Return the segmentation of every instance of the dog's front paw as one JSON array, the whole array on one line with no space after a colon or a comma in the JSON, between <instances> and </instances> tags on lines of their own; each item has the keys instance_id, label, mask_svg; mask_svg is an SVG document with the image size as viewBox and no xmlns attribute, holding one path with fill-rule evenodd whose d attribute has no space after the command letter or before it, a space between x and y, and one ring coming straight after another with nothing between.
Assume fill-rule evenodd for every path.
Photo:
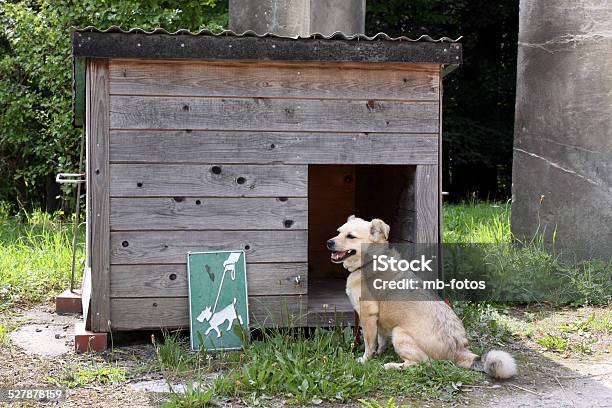
<instances>
[{"instance_id":1,"label":"dog's front paw","mask_svg":"<svg viewBox=\"0 0 612 408\"><path fill-rule=\"evenodd\" d=\"M395 369L395 370L404 368L402 367L405 365L401 363L387 363L383 365L384 369L389 370Z\"/></svg>"},{"instance_id":2,"label":"dog's front paw","mask_svg":"<svg viewBox=\"0 0 612 408\"><path fill-rule=\"evenodd\" d=\"M368 357L364 355L365 356L358 357L356 360L358 363L363 364L368 360Z\"/></svg>"}]
</instances>

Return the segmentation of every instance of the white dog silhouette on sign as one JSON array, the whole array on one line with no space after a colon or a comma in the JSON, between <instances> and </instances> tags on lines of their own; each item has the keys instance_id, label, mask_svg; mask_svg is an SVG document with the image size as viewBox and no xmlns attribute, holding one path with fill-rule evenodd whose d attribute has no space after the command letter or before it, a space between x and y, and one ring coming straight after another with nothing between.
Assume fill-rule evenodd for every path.
<instances>
[{"instance_id":1,"label":"white dog silhouette on sign","mask_svg":"<svg viewBox=\"0 0 612 408\"><path fill-rule=\"evenodd\" d=\"M243 325L243 321L242 316L238 315L235 308L236 302L236 297L233 298L233 302L229 304L221 310L216 313L216 308L223 285L225 274L229 271L231 274L231 279L235 281L235 263L239 260L241 253L239 252L232 252L223 263L224 270L214 306L213 307L207 306L198 316L196 320L202 323L207 320L210 326L205 333L206 336L213 330L217 333L217 338L221 337L221 332L219 328L226 320L228 323L226 331L230 331L235 320L238 320L241 325Z\"/></svg>"},{"instance_id":2,"label":"white dog silhouette on sign","mask_svg":"<svg viewBox=\"0 0 612 408\"><path fill-rule=\"evenodd\" d=\"M211 311L211 307L206 307L199 315L196 319L201 323L207 320L210 326L205 333L207 336L213 329L216 333L217 337L221 337L221 332L219 328L226 320L228 323L226 331L230 331L233 325L234 320L238 320L241 325L243 324L242 317L236 313L235 307L236 301L234 297L233 302L218 312L214 313Z\"/></svg>"}]
</instances>

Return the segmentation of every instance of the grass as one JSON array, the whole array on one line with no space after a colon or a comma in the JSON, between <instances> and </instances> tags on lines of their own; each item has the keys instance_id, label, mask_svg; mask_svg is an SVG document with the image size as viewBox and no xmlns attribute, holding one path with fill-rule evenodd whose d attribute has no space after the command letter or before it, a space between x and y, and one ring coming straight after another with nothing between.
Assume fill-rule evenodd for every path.
<instances>
[{"instance_id":1,"label":"grass","mask_svg":"<svg viewBox=\"0 0 612 408\"><path fill-rule=\"evenodd\" d=\"M467 332L468 338L472 351L481 354L493 347L504 347L511 339L513 334L510 328L510 322L508 318L504 313L504 308L486 303L455 302L453 305L454 310L462 320Z\"/></svg>"},{"instance_id":2,"label":"grass","mask_svg":"<svg viewBox=\"0 0 612 408\"><path fill-rule=\"evenodd\" d=\"M462 204L448 204L444 205L443 223L443 241L446 243L486 243L490 244L505 243L511 243L510 216L510 204L493 203L485 202L473 202Z\"/></svg>"},{"instance_id":3,"label":"grass","mask_svg":"<svg viewBox=\"0 0 612 408\"><path fill-rule=\"evenodd\" d=\"M612 311L606 310L597 310L590 314L584 319L568 323L560 326L559 328L566 332L601 333L612 333Z\"/></svg>"},{"instance_id":4,"label":"grass","mask_svg":"<svg viewBox=\"0 0 612 408\"><path fill-rule=\"evenodd\" d=\"M586 321L580 323L580 327L582 330L594 333L603 333L607 334L612 333L612 311L608 310L606 311L597 311L592 313L587 317Z\"/></svg>"},{"instance_id":5,"label":"grass","mask_svg":"<svg viewBox=\"0 0 612 408\"><path fill-rule=\"evenodd\" d=\"M474 384L483 378L480 373L462 369L447 361L434 361L410 367L404 370L384 370L383 363L398 360L392 351L362 364L355 359L362 351L353 345L353 331L349 328L319 329L310 332L300 329L274 329L264 332L262 339L249 343L242 352L233 352L211 357L217 360L223 360L226 369L222 375L204 385L207 381L202 374L207 373L206 369L189 371L189 379L200 385L189 390L189 395L172 394L168 407L188 407L199 393L206 394L204 400L209 402L209 394L222 398L239 399L251 405L260 405L272 399L279 399L289 404L345 403L374 396L389 398L398 395L408 395L413 398L444 400L453 400L460 397L462 385ZM188 353L186 341L176 340L176 334L170 333L165 351L156 353L161 365L170 369L172 378L180 367L192 366L199 353Z\"/></svg>"},{"instance_id":6,"label":"grass","mask_svg":"<svg viewBox=\"0 0 612 408\"><path fill-rule=\"evenodd\" d=\"M187 385L182 393L173 392L170 396L169 400L161 404L161 408L200 408L218 405L214 399L214 391L212 388L195 385L192 383Z\"/></svg>"},{"instance_id":7,"label":"grass","mask_svg":"<svg viewBox=\"0 0 612 408\"><path fill-rule=\"evenodd\" d=\"M117 365L106 363L96 363L91 367L65 366L61 368L59 373L48 377L47 381L55 386L73 388L86 386L92 384L104 385L117 383L126 380L126 374L125 369Z\"/></svg>"},{"instance_id":8,"label":"grass","mask_svg":"<svg viewBox=\"0 0 612 408\"><path fill-rule=\"evenodd\" d=\"M476 280L484 277L491 295L489 300L518 303L544 302L559 305L571 305L576 306L609 304L612 300L612 258L607 260L573 261L562 258L552 250L540 237L536 237L530 242L519 245L513 242L510 226L510 204L480 202L457 205L446 205L444 209L444 243L479 244L477 255L473 260L479 265L465 263L465 272L456 276Z\"/></svg>"},{"instance_id":9,"label":"grass","mask_svg":"<svg viewBox=\"0 0 612 408\"><path fill-rule=\"evenodd\" d=\"M162 371L171 372L178 374L184 373L192 369L194 357L188 353L187 349L188 345L187 339L179 332L163 332L163 340L159 345L153 336L153 341L158 362Z\"/></svg>"},{"instance_id":10,"label":"grass","mask_svg":"<svg viewBox=\"0 0 612 408\"><path fill-rule=\"evenodd\" d=\"M429 400L434 399L442 401L451 401L461 396L461 386L473 384L484 378L480 373L457 367L454 363L447 361L430 361L399 371L390 371L382 370L378 372L382 386L380 394L386 396L405 395L423 400ZM397 357L393 355L390 360L396 361Z\"/></svg>"},{"instance_id":11,"label":"grass","mask_svg":"<svg viewBox=\"0 0 612 408\"><path fill-rule=\"evenodd\" d=\"M7 325L0 323L0 347L5 346L9 343L9 330Z\"/></svg>"},{"instance_id":12,"label":"grass","mask_svg":"<svg viewBox=\"0 0 612 408\"><path fill-rule=\"evenodd\" d=\"M198 352L191 351L188 340L181 331L162 331L162 337L159 342L153 335L152 340L155 352L157 362L156 367L168 378L187 378L192 377L194 373L200 374L214 372L234 366L241 361L241 354L229 351L222 351L210 353L203 349Z\"/></svg>"},{"instance_id":13,"label":"grass","mask_svg":"<svg viewBox=\"0 0 612 408\"><path fill-rule=\"evenodd\" d=\"M215 382L216 390L219 394L242 398L252 395L258 396L278 396L290 402L305 403L316 403L321 401L342 402L365 396L379 385L376 376L372 375L380 362L370 362L364 365L357 363L354 352L351 347L352 335L350 330L327 330L319 329L309 338L302 331L278 329L266 334L263 341L253 342L243 353L243 364Z\"/></svg>"},{"instance_id":14,"label":"grass","mask_svg":"<svg viewBox=\"0 0 612 408\"><path fill-rule=\"evenodd\" d=\"M365 408L410 408L410 406L408 405L397 405L392 397L384 402L380 402L376 400L368 400L360 399L359 401L362 405Z\"/></svg>"},{"instance_id":15,"label":"grass","mask_svg":"<svg viewBox=\"0 0 612 408\"><path fill-rule=\"evenodd\" d=\"M594 310L585 317L578 317L560 324L552 322L543 322L548 324L545 330L540 330L539 335L534 336L535 342L546 350L565 354L572 353L583 353L590 354L596 352L605 347L605 341L603 345L598 341L606 335L612 333L612 310L606 309Z\"/></svg>"},{"instance_id":16,"label":"grass","mask_svg":"<svg viewBox=\"0 0 612 408\"><path fill-rule=\"evenodd\" d=\"M67 288L69 284L72 254L72 224L60 220L46 213L38 211L20 216L10 216L5 212L0 211L0 309L4 309L17 304L27 304L50 300L57 293ZM81 242L77 252L78 258L76 282L80 284L82 273L83 247ZM82 232L79 237L84 238Z\"/></svg>"},{"instance_id":17,"label":"grass","mask_svg":"<svg viewBox=\"0 0 612 408\"><path fill-rule=\"evenodd\" d=\"M545 348L549 350L556 351L565 351L568 347L569 344L566 338L559 336L546 335L541 338L536 340L536 342Z\"/></svg>"}]
</instances>

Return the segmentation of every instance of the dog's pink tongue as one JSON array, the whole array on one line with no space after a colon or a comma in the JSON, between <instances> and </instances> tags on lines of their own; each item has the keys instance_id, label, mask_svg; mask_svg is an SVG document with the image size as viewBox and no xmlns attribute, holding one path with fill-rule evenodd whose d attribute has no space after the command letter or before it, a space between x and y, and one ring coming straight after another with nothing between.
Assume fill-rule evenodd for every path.
<instances>
[{"instance_id":1,"label":"dog's pink tongue","mask_svg":"<svg viewBox=\"0 0 612 408\"><path fill-rule=\"evenodd\" d=\"M338 252L333 252L331 253L331 257L334 261L335 260L341 259L344 255L345 256L348 251L342 251Z\"/></svg>"}]
</instances>

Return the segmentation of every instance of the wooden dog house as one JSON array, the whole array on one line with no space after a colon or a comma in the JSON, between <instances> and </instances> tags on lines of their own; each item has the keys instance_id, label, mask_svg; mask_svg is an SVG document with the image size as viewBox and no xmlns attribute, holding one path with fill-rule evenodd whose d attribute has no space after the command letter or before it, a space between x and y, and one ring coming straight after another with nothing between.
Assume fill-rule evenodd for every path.
<instances>
[{"instance_id":1,"label":"wooden dog house","mask_svg":"<svg viewBox=\"0 0 612 408\"><path fill-rule=\"evenodd\" d=\"M189 327L186 255L189 251L245 249L246 253L251 321L265 325L309 325L342 323L353 316L344 291L345 271L330 262L325 242L349 214L382 218L390 223L393 241L438 242L440 231L440 177L442 82L443 73L461 63L461 44L445 38L439 40L357 36L348 38L340 34L297 39L226 32L222 34L131 30L127 32L114 28L103 32L89 27L74 33L73 48L75 75L75 121L86 128L87 178L87 254L83 304L89 329L96 331Z\"/></svg>"}]
</instances>

